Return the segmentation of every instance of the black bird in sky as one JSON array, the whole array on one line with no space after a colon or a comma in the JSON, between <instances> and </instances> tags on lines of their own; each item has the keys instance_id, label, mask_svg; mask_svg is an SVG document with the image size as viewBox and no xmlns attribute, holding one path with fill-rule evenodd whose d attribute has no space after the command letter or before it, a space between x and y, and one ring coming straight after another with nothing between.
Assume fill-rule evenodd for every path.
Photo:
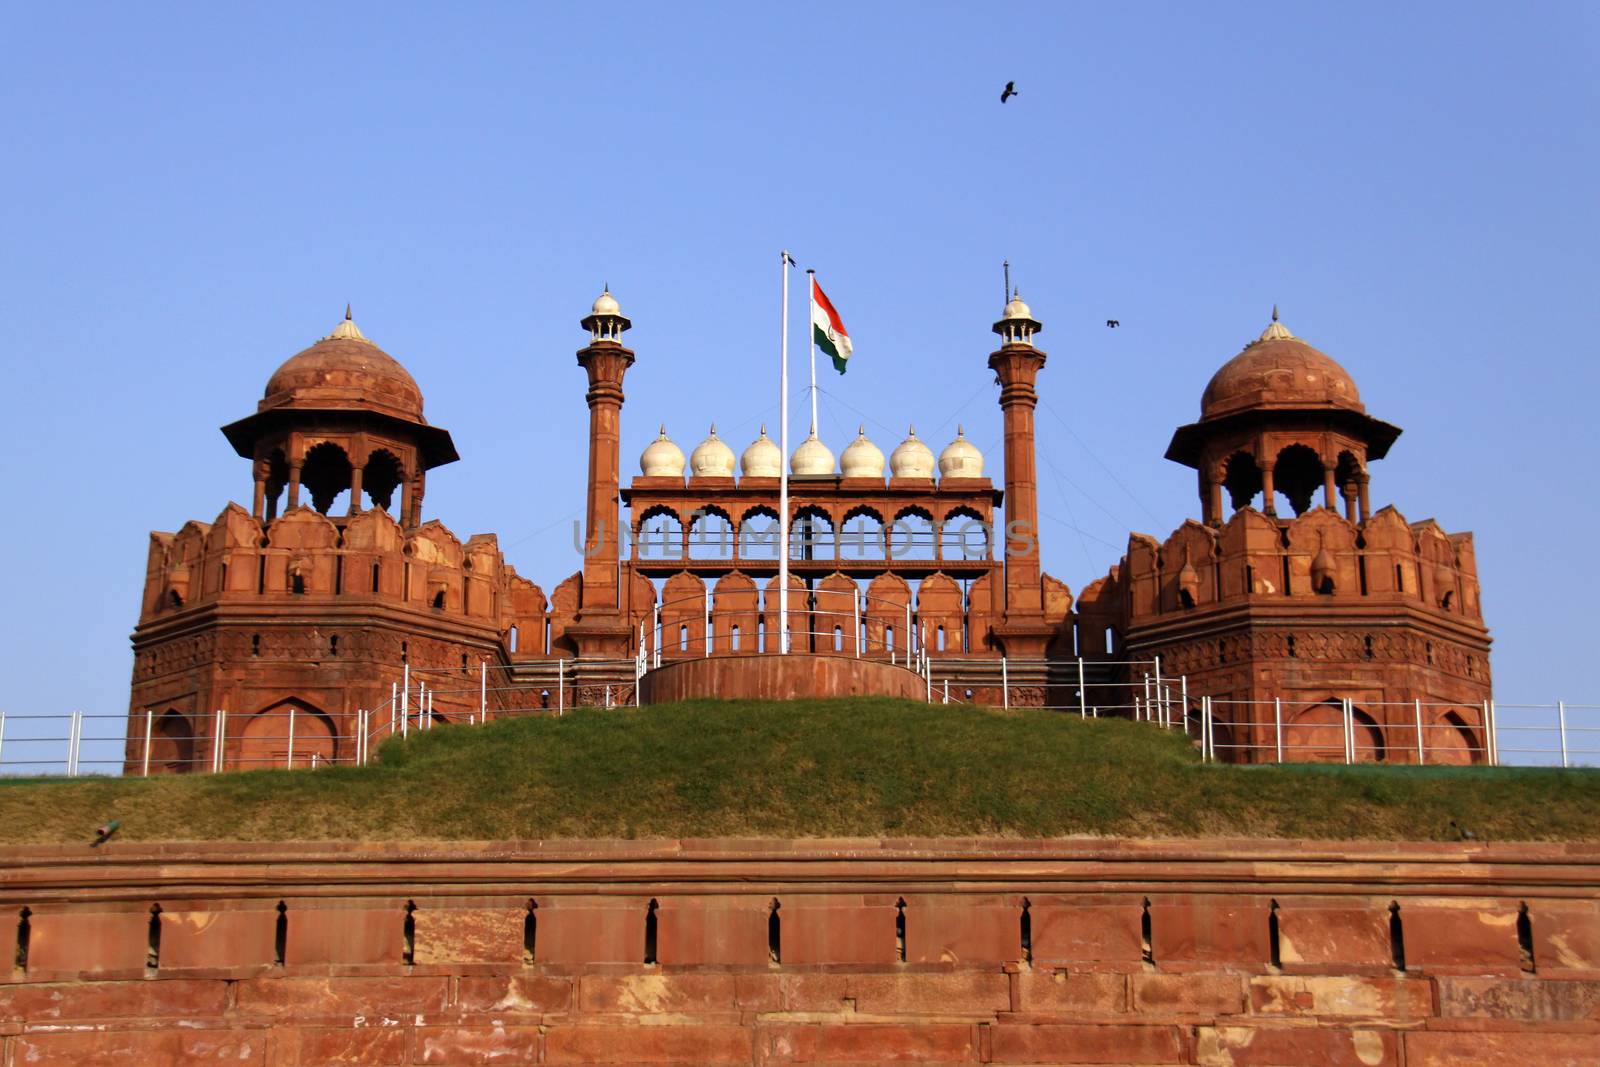
<instances>
[{"instance_id":1,"label":"black bird in sky","mask_svg":"<svg viewBox=\"0 0 1600 1067\"><path fill-rule=\"evenodd\" d=\"M1012 96L1018 95L1018 91L1016 90L1014 81L1008 81L1001 95L1000 99L1002 104L1006 103Z\"/></svg>"},{"instance_id":2,"label":"black bird in sky","mask_svg":"<svg viewBox=\"0 0 1600 1067\"><path fill-rule=\"evenodd\" d=\"M1115 319L1109 319L1105 321L1108 328L1116 328L1120 326L1120 321Z\"/></svg>"}]
</instances>

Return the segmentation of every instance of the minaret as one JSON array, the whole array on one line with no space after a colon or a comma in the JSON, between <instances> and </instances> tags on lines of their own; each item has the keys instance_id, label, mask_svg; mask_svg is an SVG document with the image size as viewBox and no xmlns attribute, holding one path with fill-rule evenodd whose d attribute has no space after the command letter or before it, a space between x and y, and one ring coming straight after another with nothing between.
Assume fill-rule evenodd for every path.
<instances>
[{"instance_id":1,"label":"minaret","mask_svg":"<svg viewBox=\"0 0 1600 1067\"><path fill-rule=\"evenodd\" d=\"M621 612L618 586L620 455L620 412L624 399L622 386L625 373L635 360L634 352L620 344L622 333L632 327L607 286L580 324L591 333L591 342L577 353L577 363L587 371L589 389L585 397L590 410L589 457L581 595L577 623L567 631L578 644L580 656L619 658L627 655L630 629Z\"/></svg>"},{"instance_id":2,"label":"minaret","mask_svg":"<svg viewBox=\"0 0 1600 1067\"><path fill-rule=\"evenodd\" d=\"M1002 387L999 400L1004 422L1005 531L1000 535L1004 538L1005 582L1004 623L995 628L1008 656L1042 656L1053 631L1043 617L1038 530L1037 485L1034 443L1034 409L1037 403L1036 378L1046 361L1046 354L1033 345L1033 336L1043 328L1015 290L993 330L1001 337L1001 348L990 355L988 365L996 374Z\"/></svg>"}]
</instances>

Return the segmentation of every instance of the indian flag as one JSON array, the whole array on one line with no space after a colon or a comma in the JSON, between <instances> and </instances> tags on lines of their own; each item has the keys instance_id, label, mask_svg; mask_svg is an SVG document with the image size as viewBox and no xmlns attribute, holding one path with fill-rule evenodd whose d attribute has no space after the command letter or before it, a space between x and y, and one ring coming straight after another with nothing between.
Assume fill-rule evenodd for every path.
<instances>
[{"instance_id":1,"label":"indian flag","mask_svg":"<svg viewBox=\"0 0 1600 1067\"><path fill-rule=\"evenodd\" d=\"M834 366L839 373L844 373L853 348L850 338L835 307L813 277L811 289L811 311L814 341L820 348L831 356Z\"/></svg>"}]
</instances>

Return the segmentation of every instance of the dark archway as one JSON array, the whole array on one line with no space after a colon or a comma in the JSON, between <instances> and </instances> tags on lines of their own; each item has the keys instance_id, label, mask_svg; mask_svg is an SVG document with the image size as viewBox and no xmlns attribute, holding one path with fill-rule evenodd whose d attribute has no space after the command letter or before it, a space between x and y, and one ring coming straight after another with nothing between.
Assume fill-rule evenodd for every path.
<instances>
[{"instance_id":1,"label":"dark archway","mask_svg":"<svg viewBox=\"0 0 1600 1067\"><path fill-rule=\"evenodd\" d=\"M304 489L310 493L313 506L317 511L325 515L329 513L340 494L351 488L353 468L345 449L331 442L320 442L308 451L302 466L301 483Z\"/></svg>"},{"instance_id":2,"label":"dark archway","mask_svg":"<svg viewBox=\"0 0 1600 1067\"><path fill-rule=\"evenodd\" d=\"M1296 515L1303 514L1310 509L1314 494L1324 486L1324 466L1316 451L1306 445L1294 444L1279 451L1274 467L1274 489L1285 496Z\"/></svg>"},{"instance_id":3,"label":"dark archway","mask_svg":"<svg viewBox=\"0 0 1600 1067\"><path fill-rule=\"evenodd\" d=\"M1232 508L1236 511L1249 506L1263 487L1261 472L1253 456L1241 451L1230 456L1225 463L1223 483L1228 493Z\"/></svg>"}]
</instances>

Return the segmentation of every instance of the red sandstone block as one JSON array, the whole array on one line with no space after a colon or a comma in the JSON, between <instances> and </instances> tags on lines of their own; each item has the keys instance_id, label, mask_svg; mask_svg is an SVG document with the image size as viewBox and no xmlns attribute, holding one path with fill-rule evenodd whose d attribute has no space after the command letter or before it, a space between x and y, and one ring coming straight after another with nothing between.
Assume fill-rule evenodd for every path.
<instances>
[{"instance_id":1,"label":"red sandstone block","mask_svg":"<svg viewBox=\"0 0 1600 1067\"><path fill-rule=\"evenodd\" d=\"M1600 1062L1600 1034L1546 1034L1538 1033L1413 1031L1404 1035L1407 1067L1459 1067L1469 1064L1479 1067L1593 1067Z\"/></svg>"},{"instance_id":2,"label":"red sandstone block","mask_svg":"<svg viewBox=\"0 0 1600 1067\"><path fill-rule=\"evenodd\" d=\"M770 914L770 899L716 898L712 900L690 899L663 901L658 912L657 961L664 965L702 964L757 965L769 962L768 926ZM780 923L784 915L780 907Z\"/></svg>"},{"instance_id":3,"label":"red sandstone block","mask_svg":"<svg viewBox=\"0 0 1600 1067\"><path fill-rule=\"evenodd\" d=\"M875 1014L909 1014L935 1016L968 1015L990 1016L1010 1009L1009 979L1005 973L991 972L944 974L866 974L850 976L847 996L854 1000L857 1012Z\"/></svg>"},{"instance_id":4,"label":"red sandstone block","mask_svg":"<svg viewBox=\"0 0 1600 1067\"><path fill-rule=\"evenodd\" d=\"M841 974L805 974L785 973L778 976L779 1010L794 1012L838 1012L846 1010L846 1001L852 999L851 980L853 976Z\"/></svg>"},{"instance_id":5,"label":"red sandstone block","mask_svg":"<svg viewBox=\"0 0 1600 1067\"><path fill-rule=\"evenodd\" d=\"M414 962L418 964L467 963L517 963L522 960L526 911L515 909L456 909L432 907L423 904L414 913Z\"/></svg>"},{"instance_id":6,"label":"red sandstone block","mask_svg":"<svg viewBox=\"0 0 1600 1067\"><path fill-rule=\"evenodd\" d=\"M1183 1044L1178 1028L1170 1026L1130 1025L1001 1025L990 1028L992 1063L1053 1064L1173 1064L1186 1062Z\"/></svg>"},{"instance_id":7,"label":"red sandstone block","mask_svg":"<svg viewBox=\"0 0 1600 1067\"><path fill-rule=\"evenodd\" d=\"M286 965L321 964L355 964L400 963L403 955L405 912L400 904L380 909L358 908L303 908L291 906L287 913L285 959Z\"/></svg>"},{"instance_id":8,"label":"red sandstone block","mask_svg":"<svg viewBox=\"0 0 1600 1067\"><path fill-rule=\"evenodd\" d=\"M49 1033L26 1033L12 1038L12 1062L33 1067L128 1067L132 1065L174 1065L228 1064L232 1067L264 1066L268 1037L267 1030L192 1030L164 1029L131 1031L73 1031Z\"/></svg>"},{"instance_id":9,"label":"red sandstone block","mask_svg":"<svg viewBox=\"0 0 1600 1067\"><path fill-rule=\"evenodd\" d=\"M855 1063L972 1061L975 1057L975 1027L963 1024L807 1024L776 1026L764 1030L772 1063Z\"/></svg>"},{"instance_id":10,"label":"red sandstone block","mask_svg":"<svg viewBox=\"0 0 1600 1067\"><path fill-rule=\"evenodd\" d=\"M586 975L578 978L578 1007L582 1012L639 1014L696 1014L739 1011L739 975L730 974L651 973L626 975Z\"/></svg>"},{"instance_id":11,"label":"red sandstone block","mask_svg":"<svg viewBox=\"0 0 1600 1067\"><path fill-rule=\"evenodd\" d=\"M1151 902L1150 914L1153 957L1158 966L1192 963L1233 966L1246 969L1259 969L1269 960L1268 932L1269 910L1265 903L1257 904L1241 898L1219 898L1197 895L1181 899L1167 898Z\"/></svg>"},{"instance_id":12,"label":"red sandstone block","mask_svg":"<svg viewBox=\"0 0 1600 1067\"><path fill-rule=\"evenodd\" d=\"M519 1064L538 1062L540 1035L538 1027L511 1027L495 1024L482 1026L418 1027L415 1033L416 1054L413 1061L418 1064L439 1065Z\"/></svg>"},{"instance_id":13,"label":"red sandstone block","mask_svg":"<svg viewBox=\"0 0 1600 1067\"><path fill-rule=\"evenodd\" d=\"M906 909L906 959L913 963L993 964L1022 959L1020 909L1008 905L975 903L925 904L912 899Z\"/></svg>"},{"instance_id":14,"label":"red sandstone block","mask_svg":"<svg viewBox=\"0 0 1600 1067\"><path fill-rule=\"evenodd\" d=\"M547 1063L706 1064L748 1064L753 1061L753 1030L735 1026L587 1026L553 1027L547 1032L545 1058Z\"/></svg>"},{"instance_id":15,"label":"red sandstone block","mask_svg":"<svg viewBox=\"0 0 1600 1067\"><path fill-rule=\"evenodd\" d=\"M407 1031L399 1026L368 1026L360 1028L349 1027L301 1029L285 1027L275 1028L272 1033L271 1067L334 1067L338 1065L359 1065L363 1067L391 1067L407 1063Z\"/></svg>"},{"instance_id":16,"label":"red sandstone block","mask_svg":"<svg viewBox=\"0 0 1600 1067\"><path fill-rule=\"evenodd\" d=\"M1433 1013L1430 985L1426 980L1369 977L1303 976L1267 976L1250 979L1252 1012L1277 1015L1380 1018L1393 1022L1427 1019Z\"/></svg>"},{"instance_id":17,"label":"red sandstone block","mask_svg":"<svg viewBox=\"0 0 1600 1067\"><path fill-rule=\"evenodd\" d=\"M1482 907L1463 907L1402 905L1400 915L1403 925L1407 969L1466 971L1479 974L1519 972L1521 956L1516 933L1517 910L1514 905L1496 902Z\"/></svg>"},{"instance_id":18,"label":"red sandstone block","mask_svg":"<svg viewBox=\"0 0 1600 1067\"><path fill-rule=\"evenodd\" d=\"M1371 1067L1398 1062L1398 1042L1394 1032L1370 1030L1344 1030L1305 1026L1277 1026L1273 1027L1230 1026L1199 1029L1198 1062L1203 1067L1280 1067L1291 1064L1317 1065L1321 1067Z\"/></svg>"},{"instance_id":19,"label":"red sandstone block","mask_svg":"<svg viewBox=\"0 0 1600 1067\"><path fill-rule=\"evenodd\" d=\"M1014 976L1019 995L1018 1011L1027 1014L1064 1013L1115 1013L1127 1010L1127 976L1122 974L1093 973L1085 974L1069 974L1063 971L1020 973Z\"/></svg>"},{"instance_id":20,"label":"red sandstone block","mask_svg":"<svg viewBox=\"0 0 1600 1067\"><path fill-rule=\"evenodd\" d=\"M535 953L535 962L562 965L581 965L597 963L640 963L644 962L647 900L639 900L636 905L630 903L605 906L561 906L541 907L538 913L538 937ZM658 915L658 948L660 936Z\"/></svg>"},{"instance_id":21,"label":"red sandstone block","mask_svg":"<svg viewBox=\"0 0 1600 1067\"><path fill-rule=\"evenodd\" d=\"M1366 908L1305 908L1287 904L1278 910L1280 961L1285 969L1352 966L1384 969L1392 965L1389 931L1389 914L1385 905L1373 902Z\"/></svg>"},{"instance_id":22,"label":"red sandstone block","mask_svg":"<svg viewBox=\"0 0 1600 1067\"><path fill-rule=\"evenodd\" d=\"M896 910L893 906L869 906L861 901L784 904L783 911L783 963L789 964L836 963L892 963L898 960L895 930Z\"/></svg>"},{"instance_id":23,"label":"red sandstone block","mask_svg":"<svg viewBox=\"0 0 1600 1067\"><path fill-rule=\"evenodd\" d=\"M129 981L38 985L30 984L0 985L0 1018L22 1019L32 1023L63 1021L74 1022L113 1017L203 1017L223 1014L227 1007L227 983L223 981L159 980L135 980Z\"/></svg>"},{"instance_id":24,"label":"red sandstone block","mask_svg":"<svg viewBox=\"0 0 1600 1067\"><path fill-rule=\"evenodd\" d=\"M1142 1014L1227 1015L1243 1013L1245 1000L1244 978L1222 975L1188 975L1135 974L1131 976L1133 1010Z\"/></svg>"},{"instance_id":25,"label":"red sandstone block","mask_svg":"<svg viewBox=\"0 0 1600 1067\"><path fill-rule=\"evenodd\" d=\"M1567 1022L1600 1022L1600 981L1568 981L1544 979L1441 977L1436 982L1439 993L1439 1014L1443 1017L1502 1019L1531 1023L1554 1021Z\"/></svg>"},{"instance_id":26,"label":"red sandstone block","mask_svg":"<svg viewBox=\"0 0 1600 1067\"><path fill-rule=\"evenodd\" d=\"M1540 973L1581 973L1600 972L1600 905L1575 906L1564 903L1556 908L1535 904L1529 916L1533 937L1535 961Z\"/></svg>"},{"instance_id":27,"label":"red sandstone block","mask_svg":"<svg viewBox=\"0 0 1600 1067\"><path fill-rule=\"evenodd\" d=\"M570 1010L573 999L573 980L566 978L552 978L533 975L518 975L509 977L460 977L458 984L458 1003L461 1010L540 1014Z\"/></svg>"},{"instance_id":28,"label":"red sandstone block","mask_svg":"<svg viewBox=\"0 0 1600 1067\"><path fill-rule=\"evenodd\" d=\"M33 973L52 974L138 970L146 966L149 940L149 911L139 910L96 912L73 910L35 912L30 920L29 971Z\"/></svg>"},{"instance_id":29,"label":"red sandstone block","mask_svg":"<svg viewBox=\"0 0 1600 1067\"><path fill-rule=\"evenodd\" d=\"M192 968L226 969L270 966L275 962L276 911L266 909L163 911L161 918L161 940L160 965L162 970Z\"/></svg>"},{"instance_id":30,"label":"red sandstone block","mask_svg":"<svg viewBox=\"0 0 1600 1067\"><path fill-rule=\"evenodd\" d=\"M443 1011L447 1001L449 978L432 976L396 978L268 977L242 980L237 985L237 1007L242 1015L293 1016L303 1018L364 1016L373 1020L398 1013Z\"/></svg>"},{"instance_id":31,"label":"red sandstone block","mask_svg":"<svg viewBox=\"0 0 1600 1067\"><path fill-rule=\"evenodd\" d=\"M1030 908L1033 960L1036 964L1063 962L1100 962L1133 963L1142 959L1141 907L1137 900L1123 904L1082 907L1036 904Z\"/></svg>"}]
</instances>

